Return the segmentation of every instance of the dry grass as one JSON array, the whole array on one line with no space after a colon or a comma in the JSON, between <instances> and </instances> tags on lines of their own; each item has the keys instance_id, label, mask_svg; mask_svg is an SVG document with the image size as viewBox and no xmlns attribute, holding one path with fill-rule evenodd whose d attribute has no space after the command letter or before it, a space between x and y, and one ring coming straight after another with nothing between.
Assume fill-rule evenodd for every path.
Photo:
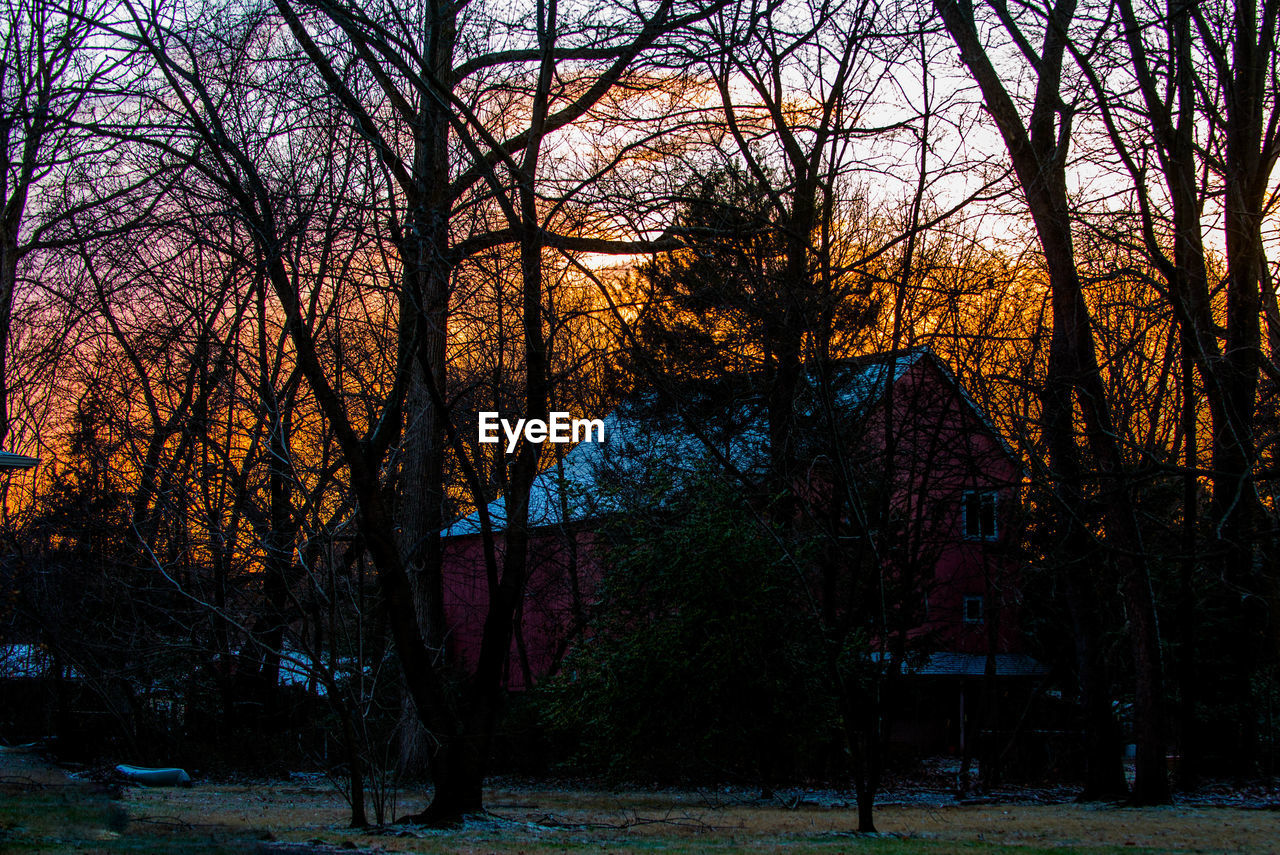
<instances>
[{"instance_id":1,"label":"dry grass","mask_svg":"<svg viewBox=\"0 0 1280 855\"><path fill-rule=\"evenodd\" d=\"M1179 807L1136 809L1091 805L1002 805L880 808L876 821L884 837L872 840L851 835L857 821L851 809L810 806L789 809L780 804L720 803L704 794L562 790L527 787L490 790L487 801L491 815L458 831L438 832L392 828L371 834L344 829L349 814L338 796L319 788L283 785L243 786L202 785L191 790L134 790L126 794L130 816L168 817L192 823L214 823L234 834L253 834L267 828L278 841L319 841L395 851L499 852L592 850L615 851L885 851L951 851L959 847L1047 850L1190 852L1280 852L1280 811Z\"/></svg>"},{"instance_id":2,"label":"dry grass","mask_svg":"<svg viewBox=\"0 0 1280 855\"><path fill-rule=\"evenodd\" d=\"M363 831L347 830L348 812L340 797L327 787L288 783L247 786L204 782L191 789L128 789L119 803L129 817L125 826L119 809L86 788L67 787L65 778L31 757L0 753L0 779L11 782L5 793L7 831L0 831L0 852L104 851L169 852L254 851L296 853L367 851L488 853L559 852L864 852L869 853L1064 852L1280 852L1280 811L1195 807L1139 809L1075 805L887 806L878 810L879 838L854 835L855 816L849 808L807 805L796 808L689 792L621 792L521 787L494 788L486 795L491 814L455 831L397 828ZM22 807L44 818L21 818ZM34 784L20 787L21 775Z\"/></svg>"}]
</instances>

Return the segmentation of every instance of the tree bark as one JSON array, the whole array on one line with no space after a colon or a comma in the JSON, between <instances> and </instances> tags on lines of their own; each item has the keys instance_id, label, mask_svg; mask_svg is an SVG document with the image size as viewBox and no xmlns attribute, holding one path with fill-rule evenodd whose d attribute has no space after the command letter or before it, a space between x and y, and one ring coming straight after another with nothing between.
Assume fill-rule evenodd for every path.
<instances>
[{"instance_id":1,"label":"tree bark","mask_svg":"<svg viewBox=\"0 0 1280 855\"><path fill-rule=\"evenodd\" d=\"M407 211L399 245L402 273L399 305L402 343L414 351L409 365L400 448L399 487L395 511L401 551L414 591L415 605L426 643L438 665L449 665L443 586L443 556L440 532L444 524L444 422L450 415L440 410L428 389L448 390L446 348L452 261L449 251L451 200L448 193L450 128L448 110L440 98L419 97L413 128L412 192L406 194ZM423 32L425 72L447 90L453 86L453 58L457 34L455 6L435 3L430 5ZM406 693L400 730L402 767L412 770L430 762L432 735L426 732Z\"/></svg>"}]
</instances>

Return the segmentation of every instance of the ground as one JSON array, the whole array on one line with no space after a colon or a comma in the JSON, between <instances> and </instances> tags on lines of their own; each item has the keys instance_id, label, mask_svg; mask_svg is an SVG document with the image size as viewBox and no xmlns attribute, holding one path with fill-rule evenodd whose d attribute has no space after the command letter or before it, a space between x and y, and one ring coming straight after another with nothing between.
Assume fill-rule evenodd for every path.
<instances>
[{"instance_id":1,"label":"ground","mask_svg":"<svg viewBox=\"0 0 1280 855\"><path fill-rule=\"evenodd\" d=\"M486 794L490 816L477 818L459 830L435 831L397 826L360 832L346 828L348 813L340 795L317 778L302 775L288 782L244 784L198 782L192 789L111 788L71 778L30 751L0 749L0 853L120 852L260 852L269 855L324 855L353 852L557 853L566 852L867 853L871 855L966 852L1037 853L1196 853L1280 852L1280 806L1272 797L1240 799L1241 807L1183 805L1150 809L1051 803L945 804L943 793L891 794L877 813L880 836L853 835L855 817L845 794L798 794L763 802L742 791L623 792L514 785L494 787Z\"/></svg>"}]
</instances>

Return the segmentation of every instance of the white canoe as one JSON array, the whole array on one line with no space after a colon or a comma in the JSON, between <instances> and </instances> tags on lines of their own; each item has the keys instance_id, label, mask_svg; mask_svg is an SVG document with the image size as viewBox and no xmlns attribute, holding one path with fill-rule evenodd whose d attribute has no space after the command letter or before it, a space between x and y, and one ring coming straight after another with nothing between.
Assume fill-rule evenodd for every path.
<instances>
[{"instance_id":1,"label":"white canoe","mask_svg":"<svg viewBox=\"0 0 1280 855\"><path fill-rule=\"evenodd\" d=\"M180 768L158 768L140 767L122 764L115 767L115 771L130 781L148 786L167 786L186 785L191 783L191 779L188 773Z\"/></svg>"}]
</instances>

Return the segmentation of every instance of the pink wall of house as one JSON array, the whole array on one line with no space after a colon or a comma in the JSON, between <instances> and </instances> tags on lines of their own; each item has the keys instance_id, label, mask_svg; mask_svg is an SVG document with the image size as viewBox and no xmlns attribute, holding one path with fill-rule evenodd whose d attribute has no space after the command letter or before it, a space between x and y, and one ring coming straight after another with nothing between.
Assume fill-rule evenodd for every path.
<instances>
[{"instance_id":1,"label":"pink wall of house","mask_svg":"<svg viewBox=\"0 0 1280 855\"><path fill-rule=\"evenodd\" d=\"M581 605L589 599L601 571L593 553L594 535L588 530L542 529L530 539L529 575L507 664L506 685L512 689L524 689L554 671L568 644L581 629ZM472 667L478 657L489 597L482 543L479 534L446 539L444 546L444 586L446 619L449 625L448 652L458 663ZM499 569L505 557L505 539L498 534L495 544Z\"/></svg>"},{"instance_id":2,"label":"pink wall of house","mask_svg":"<svg viewBox=\"0 0 1280 855\"><path fill-rule=\"evenodd\" d=\"M927 603L920 631L935 632L942 649L965 653L986 653L991 645L997 653L1022 652L1019 604L1018 560L1016 555L1020 468L992 429L934 359L920 359L903 374L893 389L895 453L894 504L903 518L907 547L903 559L919 577ZM868 419L866 448L884 460L886 404L882 402ZM966 512L981 511L981 494L994 494L995 507L990 519L979 518L976 533L966 526ZM966 616L966 598L982 598L980 606L971 604ZM994 522L994 533L985 524Z\"/></svg>"}]
</instances>

